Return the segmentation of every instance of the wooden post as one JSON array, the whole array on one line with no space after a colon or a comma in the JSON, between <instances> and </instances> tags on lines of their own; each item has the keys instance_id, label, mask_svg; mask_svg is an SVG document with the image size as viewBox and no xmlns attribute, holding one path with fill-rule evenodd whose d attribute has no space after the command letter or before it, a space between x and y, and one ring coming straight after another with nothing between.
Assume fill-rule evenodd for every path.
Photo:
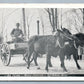
<instances>
[{"instance_id":1,"label":"wooden post","mask_svg":"<svg viewBox=\"0 0 84 84\"><path fill-rule=\"evenodd\" d=\"M37 33L39 36L39 20L37 20Z\"/></svg>"}]
</instances>

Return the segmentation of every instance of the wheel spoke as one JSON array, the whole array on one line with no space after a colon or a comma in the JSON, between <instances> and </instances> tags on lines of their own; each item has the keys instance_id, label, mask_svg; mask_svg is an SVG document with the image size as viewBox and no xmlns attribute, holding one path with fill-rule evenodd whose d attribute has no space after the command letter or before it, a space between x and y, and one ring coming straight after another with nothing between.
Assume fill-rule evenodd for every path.
<instances>
[{"instance_id":1,"label":"wheel spoke","mask_svg":"<svg viewBox=\"0 0 84 84\"><path fill-rule=\"evenodd\" d=\"M1 58L3 63L4 57L2 56Z\"/></svg>"},{"instance_id":2,"label":"wheel spoke","mask_svg":"<svg viewBox=\"0 0 84 84\"><path fill-rule=\"evenodd\" d=\"M6 65L8 61L8 60L6 58L5 63Z\"/></svg>"},{"instance_id":3,"label":"wheel spoke","mask_svg":"<svg viewBox=\"0 0 84 84\"><path fill-rule=\"evenodd\" d=\"M5 57L2 61L5 65Z\"/></svg>"},{"instance_id":4,"label":"wheel spoke","mask_svg":"<svg viewBox=\"0 0 84 84\"><path fill-rule=\"evenodd\" d=\"M7 58L7 54L4 58L4 62L3 60L4 64L7 64L8 59Z\"/></svg>"}]
</instances>

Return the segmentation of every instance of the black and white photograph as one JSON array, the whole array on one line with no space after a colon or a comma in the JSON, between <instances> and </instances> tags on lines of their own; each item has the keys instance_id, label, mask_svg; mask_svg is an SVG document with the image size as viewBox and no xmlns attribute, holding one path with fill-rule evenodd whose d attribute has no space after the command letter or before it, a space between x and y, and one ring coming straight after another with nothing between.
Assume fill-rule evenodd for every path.
<instances>
[{"instance_id":1,"label":"black and white photograph","mask_svg":"<svg viewBox=\"0 0 84 84\"><path fill-rule=\"evenodd\" d=\"M13 81L13 77L19 77L18 81L23 79L19 79L22 77L27 77L32 80L35 80L31 77L38 78L37 81L41 76L45 81L45 76L47 80L52 80L52 78L54 77L53 81L54 80L61 80L59 77L63 77L61 78L67 77L68 79L66 80L72 80L68 78L70 77L73 79L72 77L81 77L80 79L76 78L74 80L79 80L82 78L83 81L84 79L84 32L84 4L80 5L63 4L62 5L54 4L47 5L47 4L36 6L38 5L35 5L35 9L33 5L23 4L25 5L20 6L20 4L17 4L12 7L13 4L10 6L5 7L7 6L0 7L0 79L1 77L3 81L4 77L9 78L10 81L11 77ZM60 79L55 79L57 77ZM22 80L27 80L25 78ZM47 77L51 77L48 79L47 78Z\"/></svg>"}]
</instances>

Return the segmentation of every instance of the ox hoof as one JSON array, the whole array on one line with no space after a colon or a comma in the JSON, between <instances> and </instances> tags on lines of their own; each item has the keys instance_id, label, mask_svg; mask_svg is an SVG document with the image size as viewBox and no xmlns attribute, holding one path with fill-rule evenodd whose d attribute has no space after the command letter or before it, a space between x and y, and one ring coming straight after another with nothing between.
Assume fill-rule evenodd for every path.
<instances>
[{"instance_id":1,"label":"ox hoof","mask_svg":"<svg viewBox=\"0 0 84 84\"><path fill-rule=\"evenodd\" d=\"M67 70L65 70L63 71L67 72Z\"/></svg>"},{"instance_id":2,"label":"ox hoof","mask_svg":"<svg viewBox=\"0 0 84 84\"><path fill-rule=\"evenodd\" d=\"M63 72L69 72L67 70L63 70Z\"/></svg>"},{"instance_id":3,"label":"ox hoof","mask_svg":"<svg viewBox=\"0 0 84 84\"><path fill-rule=\"evenodd\" d=\"M53 67L51 63L49 63L49 67Z\"/></svg>"},{"instance_id":4,"label":"ox hoof","mask_svg":"<svg viewBox=\"0 0 84 84\"><path fill-rule=\"evenodd\" d=\"M54 67L51 65L49 65L49 67Z\"/></svg>"},{"instance_id":5,"label":"ox hoof","mask_svg":"<svg viewBox=\"0 0 84 84\"><path fill-rule=\"evenodd\" d=\"M67 72L67 69L62 70L65 72Z\"/></svg>"},{"instance_id":6,"label":"ox hoof","mask_svg":"<svg viewBox=\"0 0 84 84\"><path fill-rule=\"evenodd\" d=\"M81 68L79 65L78 69L80 70Z\"/></svg>"},{"instance_id":7,"label":"ox hoof","mask_svg":"<svg viewBox=\"0 0 84 84\"><path fill-rule=\"evenodd\" d=\"M23 57L23 60L25 60L25 57Z\"/></svg>"},{"instance_id":8,"label":"ox hoof","mask_svg":"<svg viewBox=\"0 0 84 84\"><path fill-rule=\"evenodd\" d=\"M38 65L37 69L39 70L40 68Z\"/></svg>"},{"instance_id":9,"label":"ox hoof","mask_svg":"<svg viewBox=\"0 0 84 84\"><path fill-rule=\"evenodd\" d=\"M45 71L49 72L49 70L47 70Z\"/></svg>"},{"instance_id":10,"label":"ox hoof","mask_svg":"<svg viewBox=\"0 0 84 84\"><path fill-rule=\"evenodd\" d=\"M29 69L29 67L26 68Z\"/></svg>"},{"instance_id":11,"label":"ox hoof","mask_svg":"<svg viewBox=\"0 0 84 84\"><path fill-rule=\"evenodd\" d=\"M48 73L49 70L46 68L45 69Z\"/></svg>"}]
</instances>

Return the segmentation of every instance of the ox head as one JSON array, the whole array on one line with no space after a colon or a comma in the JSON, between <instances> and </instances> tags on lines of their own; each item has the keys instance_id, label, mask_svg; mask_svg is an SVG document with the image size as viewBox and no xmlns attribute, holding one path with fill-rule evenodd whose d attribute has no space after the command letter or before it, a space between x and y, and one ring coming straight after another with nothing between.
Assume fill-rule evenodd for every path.
<instances>
[{"instance_id":1,"label":"ox head","mask_svg":"<svg viewBox=\"0 0 84 84\"><path fill-rule=\"evenodd\" d=\"M76 39L75 40L78 47L80 45L82 48L84 45L84 34L80 33L76 33L78 34L73 35ZM78 39L78 40L77 41L77 39Z\"/></svg>"},{"instance_id":2,"label":"ox head","mask_svg":"<svg viewBox=\"0 0 84 84\"><path fill-rule=\"evenodd\" d=\"M61 38L60 39L62 39L62 41L63 43L62 44L65 42L69 42L69 45L72 46L74 45L75 47L78 48L79 44L81 47L84 46L84 42L82 40L79 39L81 38L84 37L84 34L82 34L82 35L81 34L72 35L71 32L68 29L65 28L61 28L62 29L62 33L61 34L64 36L63 39ZM81 36L80 36L81 35ZM80 36L80 37L79 36ZM83 40L84 40L84 39ZM61 41L60 42L61 42Z\"/></svg>"},{"instance_id":3,"label":"ox head","mask_svg":"<svg viewBox=\"0 0 84 84\"><path fill-rule=\"evenodd\" d=\"M68 33L60 30L57 30L56 37L57 35L57 43L58 43L60 48L64 47L65 46L65 42L70 41L68 40L72 41L73 40L71 36L72 35L66 34Z\"/></svg>"},{"instance_id":4,"label":"ox head","mask_svg":"<svg viewBox=\"0 0 84 84\"><path fill-rule=\"evenodd\" d=\"M68 41L70 45L75 45L75 46L77 49L79 45L80 46L83 47L84 45L84 34L82 33L78 33L74 35L72 35L70 31L68 29L64 28L62 28L62 30L66 36L70 37L72 40L68 39L66 40Z\"/></svg>"},{"instance_id":5,"label":"ox head","mask_svg":"<svg viewBox=\"0 0 84 84\"><path fill-rule=\"evenodd\" d=\"M72 38L70 39L66 39L69 43L70 46L73 46L74 45L77 49L79 45L82 46L84 45L82 41L81 42L77 36L79 34L73 35L72 35L70 31L68 29L64 28L62 28L62 30L67 37ZM71 39L72 39L72 40L71 41Z\"/></svg>"},{"instance_id":6,"label":"ox head","mask_svg":"<svg viewBox=\"0 0 84 84\"><path fill-rule=\"evenodd\" d=\"M78 48L80 44L81 48L82 47L84 46L84 34L80 34L72 35L69 30L65 29L67 28L62 28L62 30L57 30L56 37L57 35L57 44L59 44L59 47L63 47L62 48L64 47L66 42L69 42L69 45L72 46L74 45L75 48ZM82 37L82 41L81 39Z\"/></svg>"}]
</instances>

